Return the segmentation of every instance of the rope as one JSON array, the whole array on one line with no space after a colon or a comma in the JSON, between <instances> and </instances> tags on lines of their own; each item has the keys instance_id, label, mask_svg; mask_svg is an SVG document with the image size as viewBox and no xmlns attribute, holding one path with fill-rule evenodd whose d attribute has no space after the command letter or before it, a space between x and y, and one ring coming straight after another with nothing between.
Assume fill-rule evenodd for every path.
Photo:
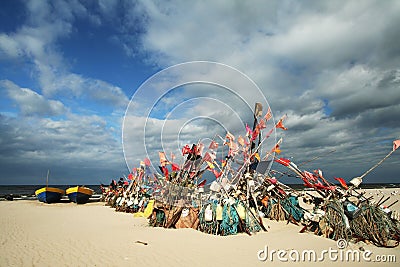
<instances>
[{"instance_id":1,"label":"rope","mask_svg":"<svg viewBox=\"0 0 400 267\"><path fill-rule=\"evenodd\" d=\"M396 247L399 243L400 230L397 224L390 219L390 218L381 208L374 205L364 204L361 208L362 210L360 215L356 218L350 222L351 229L356 237L371 241L377 246L388 247Z\"/></svg>"},{"instance_id":2,"label":"rope","mask_svg":"<svg viewBox=\"0 0 400 267\"><path fill-rule=\"evenodd\" d=\"M331 238L335 240L342 239L349 240L351 236L351 231L348 226L349 226L348 219L344 213L343 205L337 200L331 200L325 205L326 209L326 215L322 218L326 220L327 226L333 230ZM329 233L328 236L329 238Z\"/></svg>"}]
</instances>

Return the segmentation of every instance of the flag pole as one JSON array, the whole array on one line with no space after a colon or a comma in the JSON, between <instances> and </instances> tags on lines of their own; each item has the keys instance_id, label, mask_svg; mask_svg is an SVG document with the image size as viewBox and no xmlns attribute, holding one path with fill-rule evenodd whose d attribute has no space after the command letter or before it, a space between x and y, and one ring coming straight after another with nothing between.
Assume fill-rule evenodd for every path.
<instances>
[{"instance_id":1,"label":"flag pole","mask_svg":"<svg viewBox=\"0 0 400 267\"><path fill-rule=\"evenodd\" d=\"M48 187L48 183L49 173L49 168L48 170L46 180L46 187Z\"/></svg>"},{"instance_id":2,"label":"flag pole","mask_svg":"<svg viewBox=\"0 0 400 267\"><path fill-rule=\"evenodd\" d=\"M373 170L385 161L395 150L390 151L382 160L381 160L376 164L373 166L363 174L358 178L362 178L361 179L367 175Z\"/></svg>"}]
</instances>

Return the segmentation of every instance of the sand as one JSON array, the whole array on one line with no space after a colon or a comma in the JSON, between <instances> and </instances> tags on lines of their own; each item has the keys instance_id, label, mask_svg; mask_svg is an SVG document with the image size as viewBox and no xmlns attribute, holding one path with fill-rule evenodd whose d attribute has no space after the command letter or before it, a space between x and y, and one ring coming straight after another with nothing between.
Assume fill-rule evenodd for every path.
<instances>
[{"instance_id":1,"label":"sand","mask_svg":"<svg viewBox=\"0 0 400 267\"><path fill-rule=\"evenodd\" d=\"M0 201L0 266L209 266L278 266L292 264L300 266L323 265L365 266L366 262L361 258L360 262L334 261L326 255L323 262L312 262L306 261L294 262L290 260L288 254L296 250L301 254L304 250L314 250L319 256L323 250L337 249L336 242L310 233L299 233L301 226L264 219L264 224L268 227L268 231L249 236L245 234L225 237L208 235L192 229L169 229L149 227L145 218L135 218L130 214L117 212L100 202L77 205L73 203L44 204L37 201L19 200L21 201ZM359 248L372 251L370 259L374 260L376 255L395 256L398 263L400 261L400 247L390 249L377 247L361 242L356 244L350 243L346 249L360 252ZM275 253L273 259L269 258L261 262L257 255L260 250L265 250L266 245L269 250L285 250L287 262L280 261ZM399 266L397 263L367 262L368 266ZM387 195L395 190L391 189L382 191ZM398 194L390 199L389 203L399 198ZM399 210L400 205L396 204L395 209ZM378 191L371 191L374 195ZM261 253L261 257L266 255Z\"/></svg>"}]
</instances>

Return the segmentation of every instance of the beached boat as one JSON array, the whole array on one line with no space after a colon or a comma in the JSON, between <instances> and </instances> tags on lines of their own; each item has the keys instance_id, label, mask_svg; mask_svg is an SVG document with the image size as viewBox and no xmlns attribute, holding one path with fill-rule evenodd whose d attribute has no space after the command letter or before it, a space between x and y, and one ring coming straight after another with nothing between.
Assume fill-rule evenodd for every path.
<instances>
[{"instance_id":1,"label":"beached boat","mask_svg":"<svg viewBox=\"0 0 400 267\"><path fill-rule=\"evenodd\" d=\"M59 202L62 196L64 195L65 191L61 189L52 187L48 187L46 186L35 191L35 195L36 195L39 201L46 203L54 203Z\"/></svg>"},{"instance_id":2,"label":"beached boat","mask_svg":"<svg viewBox=\"0 0 400 267\"><path fill-rule=\"evenodd\" d=\"M83 204L88 202L89 198L93 195L94 191L92 189L82 186L78 186L74 187L71 187L66 190L66 193L70 201L74 202L78 204Z\"/></svg>"}]
</instances>

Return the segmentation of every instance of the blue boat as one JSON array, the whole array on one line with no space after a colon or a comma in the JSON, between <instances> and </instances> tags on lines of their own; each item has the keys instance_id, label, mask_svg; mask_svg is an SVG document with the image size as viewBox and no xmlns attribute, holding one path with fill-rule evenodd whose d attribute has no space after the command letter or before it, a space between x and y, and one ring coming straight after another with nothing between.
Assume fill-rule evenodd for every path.
<instances>
[{"instance_id":1,"label":"blue boat","mask_svg":"<svg viewBox=\"0 0 400 267\"><path fill-rule=\"evenodd\" d=\"M44 187L35 191L35 195L36 195L39 201L46 203L55 203L60 201L62 196L64 195L64 190L57 188L49 187L45 186L47 187Z\"/></svg>"},{"instance_id":2,"label":"blue boat","mask_svg":"<svg viewBox=\"0 0 400 267\"><path fill-rule=\"evenodd\" d=\"M92 189L82 186L75 186L77 187L72 187L67 189L66 192L67 195L70 200L70 201L74 202L78 204L83 204L88 202L90 197L92 196L94 192Z\"/></svg>"}]
</instances>

